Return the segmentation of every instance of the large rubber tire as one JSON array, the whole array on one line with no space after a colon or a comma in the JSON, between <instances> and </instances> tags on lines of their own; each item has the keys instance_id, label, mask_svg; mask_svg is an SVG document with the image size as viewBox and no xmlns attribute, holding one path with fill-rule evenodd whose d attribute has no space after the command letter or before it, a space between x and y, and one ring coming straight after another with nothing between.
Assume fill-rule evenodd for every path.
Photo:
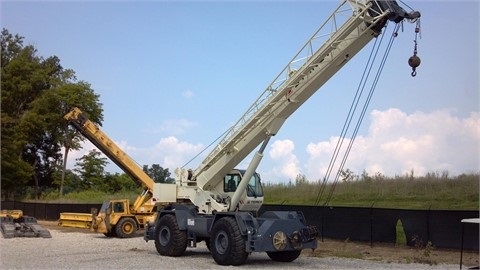
<instances>
[{"instance_id":1,"label":"large rubber tire","mask_svg":"<svg viewBox=\"0 0 480 270\"><path fill-rule=\"evenodd\" d=\"M115 226L115 230L114 228L116 235L120 238L129 238L134 237L137 231L137 225L134 219L129 217L127 217L119 220L119 221Z\"/></svg>"},{"instance_id":2,"label":"large rubber tire","mask_svg":"<svg viewBox=\"0 0 480 270\"><path fill-rule=\"evenodd\" d=\"M160 218L158 224L155 225L155 246L158 253L164 256L168 256L173 257L181 256L185 251L188 243L187 240L187 232L183 230L180 230L175 216L170 214L166 214Z\"/></svg>"},{"instance_id":3,"label":"large rubber tire","mask_svg":"<svg viewBox=\"0 0 480 270\"><path fill-rule=\"evenodd\" d=\"M117 236L115 230L113 230L107 233L104 233L105 236L111 238L112 237L116 237Z\"/></svg>"},{"instance_id":4,"label":"large rubber tire","mask_svg":"<svg viewBox=\"0 0 480 270\"><path fill-rule=\"evenodd\" d=\"M216 221L212 229L212 235L210 241L210 251L217 264L222 265L233 265L235 266L244 264L249 254L246 250L246 239L242 235L239 227L236 221L233 217L224 217Z\"/></svg>"},{"instance_id":5,"label":"large rubber tire","mask_svg":"<svg viewBox=\"0 0 480 270\"><path fill-rule=\"evenodd\" d=\"M271 252L267 252L267 254L273 261L284 262L291 262L298 258L301 253L301 250L294 250L292 251L287 251Z\"/></svg>"}]
</instances>

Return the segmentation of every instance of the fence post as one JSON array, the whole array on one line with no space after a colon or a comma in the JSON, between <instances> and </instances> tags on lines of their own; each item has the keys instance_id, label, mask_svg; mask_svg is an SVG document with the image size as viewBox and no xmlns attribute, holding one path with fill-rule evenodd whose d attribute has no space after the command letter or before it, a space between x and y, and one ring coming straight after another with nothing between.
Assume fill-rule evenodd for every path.
<instances>
[{"instance_id":1,"label":"fence post","mask_svg":"<svg viewBox=\"0 0 480 270\"><path fill-rule=\"evenodd\" d=\"M376 202L373 202L370 207L370 246L373 247L373 218L374 220L373 215L373 207L375 203Z\"/></svg>"},{"instance_id":2,"label":"fence post","mask_svg":"<svg viewBox=\"0 0 480 270\"><path fill-rule=\"evenodd\" d=\"M427 211L427 243L426 241L425 246L431 241L430 226L431 209L432 206L431 203Z\"/></svg>"},{"instance_id":3,"label":"fence post","mask_svg":"<svg viewBox=\"0 0 480 270\"><path fill-rule=\"evenodd\" d=\"M321 220L321 241L324 242L324 229L325 211L326 207L324 206L322 206L322 208L321 213L322 211Z\"/></svg>"}]
</instances>

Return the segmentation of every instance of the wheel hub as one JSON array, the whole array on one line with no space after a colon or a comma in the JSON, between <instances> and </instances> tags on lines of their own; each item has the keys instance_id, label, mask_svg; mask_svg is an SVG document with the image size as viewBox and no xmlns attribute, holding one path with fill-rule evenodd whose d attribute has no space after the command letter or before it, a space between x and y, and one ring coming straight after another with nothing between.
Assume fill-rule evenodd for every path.
<instances>
[{"instance_id":1,"label":"wheel hub","mask_svg":"<svg viewBox=\"0 0 480 270\"><path fill-rule=\"evenodd\" d=\"M279 251L283 250L286 248L287 242L287 238L286 234L282 231L277 231L274 235L272 241L272 243L275 249Z\"/></svg>"},{"instance_id":2,"label":"wheel hub","mask_svg":"<svg viewBox=\"0 0 480 270\"><path fill-rule=\"evenodd\" d=\"M165 227L161 229L159 235L159 241L163 246L167 245L170 240L171 236L170 234L170 230L166 227Z\"/></svg>"}]
</instances>

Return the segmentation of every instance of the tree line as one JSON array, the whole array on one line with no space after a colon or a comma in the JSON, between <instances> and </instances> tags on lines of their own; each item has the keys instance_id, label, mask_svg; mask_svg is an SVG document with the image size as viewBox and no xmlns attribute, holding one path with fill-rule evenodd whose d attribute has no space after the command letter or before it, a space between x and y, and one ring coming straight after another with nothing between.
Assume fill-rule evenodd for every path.
<instances>
[{"instance_id":1,"label":"tree line","mask_svg":"<svg viewBox=\"0 0 480 270\"><path fill-rule=\"evenodd\" d=\"M42 57L34 46L24 44L24 37L17 34L13 35L5 27L1 33L1 192L2 198L16 199L26 197L40 199L45 192L57 191L60 197L69 192L93 189L108 192L113 192L135 188L137 184L124 173L107 174L104 169L108 162L98 151L94 150L76 160L75 169L71 170L67 169L67 158L70 151L79 150L85 138L62 117L74 107L80 108L91 121L101 126L103 119L103 111L99 96L87 81L77 79L74 70L63 67L58 56ZM171 182L170 172L156 163L150 167L146 165L142 168L157 182Z\"/></svg>"}]
</instances>

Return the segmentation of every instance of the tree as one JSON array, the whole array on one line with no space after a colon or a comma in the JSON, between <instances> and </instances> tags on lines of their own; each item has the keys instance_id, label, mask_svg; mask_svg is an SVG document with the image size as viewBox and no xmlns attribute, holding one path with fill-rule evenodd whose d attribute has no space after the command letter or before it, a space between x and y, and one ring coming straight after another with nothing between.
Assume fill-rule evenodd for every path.
<instances>
[{"instance_id":1,"label":"tree","mask_svg":"<svg viewBox=\"0 0 480 270\"><path fill-rule=\"evenodd\" d=\"M134 190L139 188L139 185L134 181L126 174L124 173L117 173L113 174L107 173L105 177L105 183L107 184L108 188L107 188L109 193L114 193L122 191L127 191Z\"/></svg>"},{"instance_id":2,"label":"tree","mask_svg":"<svg viewBox=\"0 0 480 270\"><path fill-rule=\"evenodd\" d=\"M66 170L65 174L64 183L64 190L65 194L73 192L78 192L83 190L83 183L82 179L71 170ZM58 188L60 185L63 172L61 166L58 166L57 170L55 171L53 176L54 180L54 187Z\"/></svg>"},{"instance_id":3,"label":"tree","mask_svg":"<svg viewBox=\"0 0 480 270\"><path fill-rule=\"evenodd\" d=\"M76 158L77 162L74 170L78 175L81 178L82 184L81 188L85 190L88 189L93 189L101 191L108 191L108 185L105 181L105 172L104 168L108 163L107 158L101 156L102 154L94 149L82 157L77 159Z\"/></svg>"},{"instance_id":4,"label":"tree","mask_svg":"<svg viewBox=\"0 0 480 270\"><path fill-rule=\"evenodd\" d=\"M348 169L342 170L340 171L340 175L342 179L343 182L350 182L356 179L354 172L347 168Z\"/></svg>"},{"instance_id":5,"label":"tree","mask_svg":"<svg viewBox=\"0 0 480 270\"><path fill-rule=\"evenodd\" d=\"M8 30L2 29L1 36L1 138L2 143L1 154L2 192L21 194L25 188L14 188L29 185L34 186L36 199L40 196L41 186L53 186L53 175L58 168L58 164L62 163L63 169L60 186L60 194L63 194L63 184L65 176L66 162L69 150L79 148L82 138L80 134L69 127L63 116L74 106L81 107L93 122L100 123L103 119L101 105L98 101L99 95L94 93L89 84L83 81L77 81L73 70L62 68L59 57L53 56L46 58L39 56L33 45L24 46L22 36L9 34ZM62 161L61 148L66 150Z\"/></svg>"},{"instance_id":6,"label":"tree","mask_svg":"<svg viewBox=\"0 0 480 270\"><path fill-rule=\"evenodd\" d=\"M90 120L98 124L103 120L101 105L98 101L99 95L94 93L89 84L83 81L74 83L67 83L49 91L34 101L30 112L40 125L47 123L46 130L50 130L52 133L47 135L56 138L55 142L58 147L63 147L64 151L62 163L62 175L60 185L60 196L62 196L68 156L69 150L78 150L81 146L81 142L85 140L82 134L75 129L69 126L67 121L62 118L75 106L81 108ZM39 115L44 116L39 118Z\"/></svg>"},{"instance_id":7,"label":"tree","mask_svg":"<svg viewBox=\"0 0 480 270\"><path fill-rule=\"evenodd\" d=\"M17 193L16 187L24 187L27 183L34 169L32 165L27 161L23 159L23 154L24 146L27 141L27 137L19 128L19 123L28 107L28 105L38 94L41 88L43 88L46 81L41 71L40 59L36 56L36 52L33 46L23 46L23 38L18 35L13 36L4 29L1 34L1 131L1 139L2 143L1 154L2 192L7 193Z\"/></svg>"},{"instance_id":8,"label":"tree","mask_svg":"<svg viewBox=\"0 0 480 270\"><path fill-rule=\"evenodd\" d=\"M143 166L143 171L147 173L156 183L173 183L174 179L170 177L171 173L170 173L168 168L164 169L158 164L154 164L149 168L148 164Z\"/></svg>"},{"instance_id":9,"label":"tree","mask_svg":"<svg viewBox=\"0 0 480 270\"><path fill-rule=\"evenodd\" d=\"M304 185L308 184L308 181L305 175L303 174L298 174L296 177L295 181L295 185L297 186Z\"/></svg>"}]
</instances>

